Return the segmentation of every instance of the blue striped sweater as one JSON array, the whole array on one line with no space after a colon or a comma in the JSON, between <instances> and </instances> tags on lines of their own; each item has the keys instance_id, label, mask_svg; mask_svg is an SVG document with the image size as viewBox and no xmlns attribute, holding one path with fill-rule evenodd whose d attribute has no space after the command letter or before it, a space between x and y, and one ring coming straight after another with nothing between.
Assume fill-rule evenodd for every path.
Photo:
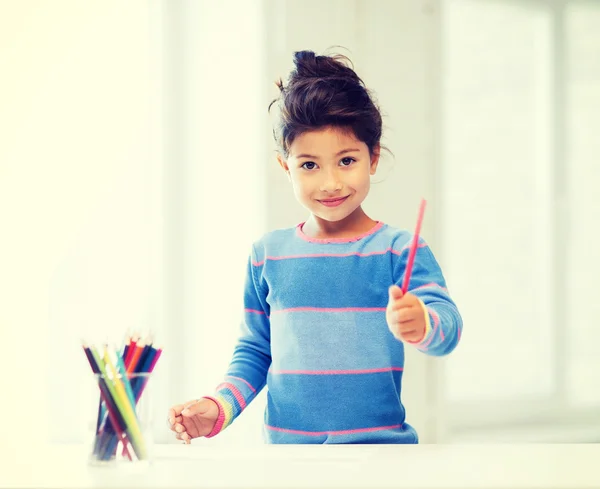
<instances>
[{"instance_id":1,"label":"blue striped sweater","mask_svg":"<svg viewBox=\"0 0 600 489\"><path fill-rule=\"evenodd\" d=\"M210 437L214 436L231 424L266 384L268 390L263 432L268 443L418 443L418 437L413 427L406 423L401 394L405 344L394 337L387 326L385 315L390 285L402 283L412 237L410 233L379 222L371 231L351 239L311 239L302 232L302 223L294 228L275 230L254 243L248 265L244 300L245 310L241 333L225 378L212 398L219 404L219 417ZM411 277L409 292L421 299L427 313L428 330L422 341L412 346L429 355L439 356L448 354L455 348L460 338L462 322L458 309L448 293L441 269L424 240L420 239Z\"/></svg>"}]
</instances>

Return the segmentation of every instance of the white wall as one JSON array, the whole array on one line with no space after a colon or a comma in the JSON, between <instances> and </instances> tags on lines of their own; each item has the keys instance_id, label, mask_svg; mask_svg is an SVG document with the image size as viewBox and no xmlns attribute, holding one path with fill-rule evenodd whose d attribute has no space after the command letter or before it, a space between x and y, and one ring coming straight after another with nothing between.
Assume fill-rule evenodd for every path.
<instances>
[{"instance_id":1,"label":"white wall","mask_svg":"<svg viewBox=\"0 0 600 489\"><path fill-rule=\"evenodd\" d=\"M0 261L0 320L2 335L2 422L0 439L18 442L58 435L66 441L79 437L86 418L78 403L85 395L82 390L91 381L79 339L121 338L127 328L156 327L152 307L156 302L159 243L157 220L161 219L154 200L161 193L150 136L153 132L153 87L148 9L145 1L126 2L1 2L0 7L0 225L2 231Z\"/></svg>"}]
</instances>

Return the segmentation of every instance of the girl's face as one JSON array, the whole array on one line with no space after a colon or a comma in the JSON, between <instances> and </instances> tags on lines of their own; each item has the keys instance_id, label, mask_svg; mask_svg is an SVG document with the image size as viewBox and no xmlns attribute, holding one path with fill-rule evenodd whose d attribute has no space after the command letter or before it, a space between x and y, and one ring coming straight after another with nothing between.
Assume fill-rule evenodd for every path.
<instances>
[{"instance_id":1,"label":"girl's face","mask_svg":"<svg viewBox=\"0 0 600 489\"><path fill-rule=\"evenodd\" d=\"M304 133L296 138L290 146L287 161L280 156L278 158L280 164L287 174L292 184L297 200L315 216L329 222L342 221L360 207L370 190L370 176L375 174L379 158L378 154L370 155L367 145L355 138L352 132L331 127Z\"/></svg>"}]
</instances>

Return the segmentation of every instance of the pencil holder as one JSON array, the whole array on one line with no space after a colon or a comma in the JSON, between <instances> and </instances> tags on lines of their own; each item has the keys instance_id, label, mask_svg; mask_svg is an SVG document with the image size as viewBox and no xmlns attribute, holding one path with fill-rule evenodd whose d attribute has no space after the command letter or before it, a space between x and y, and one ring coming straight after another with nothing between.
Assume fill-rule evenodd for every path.
<instances>
[{"instance_id":1,"label":"pencil holder","mask_svg":"<svg viewBox=\"0 0 600 489\"><path fill-rule=\"evenodd\" d=\"M151 384L152 373L132 373L112 375L95 373L94 377L97 399L95 410L92 416L94 427L94 431L91 454L89 460L92 465L113 465L119 463L144 462L151 462L153 444L151 429L151 420L152 416L150 398L148 391Z\"/></svg>"}]
</instances>

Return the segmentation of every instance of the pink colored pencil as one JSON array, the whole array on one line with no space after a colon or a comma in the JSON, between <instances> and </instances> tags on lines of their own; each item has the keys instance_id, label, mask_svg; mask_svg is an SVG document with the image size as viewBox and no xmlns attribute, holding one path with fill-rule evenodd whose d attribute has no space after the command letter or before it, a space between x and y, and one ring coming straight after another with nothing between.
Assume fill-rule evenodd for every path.
<instances>
[{"instance_id":1,"label":"pink colored pencil","mask_svg":"<svg viewBox=\"0 0 600 489\"><path fill-rule=\"evenodd\" d=\"M426 200L422 198L421 202L417 222L416 229L414 235L413 241L410 248L406 270L402 287L402 291L405 295L408 290L410 278L418 245L420 231L425 209L426 205Z\"/></svg>"},{"instance_id":2,"label":"pink colored pencil","mask_svg":"<svg viewBox=\"0 0 600 489\"><path fill-rule=\"evenodd\" d=\"M126 355L124 359L123 359L125 367L127 368L136 349L137 341L141 340L140 339L139 335L134 334L134 335L130 337L130 341L128 346L128 350Z\"/></svg>"}]
</instances>

